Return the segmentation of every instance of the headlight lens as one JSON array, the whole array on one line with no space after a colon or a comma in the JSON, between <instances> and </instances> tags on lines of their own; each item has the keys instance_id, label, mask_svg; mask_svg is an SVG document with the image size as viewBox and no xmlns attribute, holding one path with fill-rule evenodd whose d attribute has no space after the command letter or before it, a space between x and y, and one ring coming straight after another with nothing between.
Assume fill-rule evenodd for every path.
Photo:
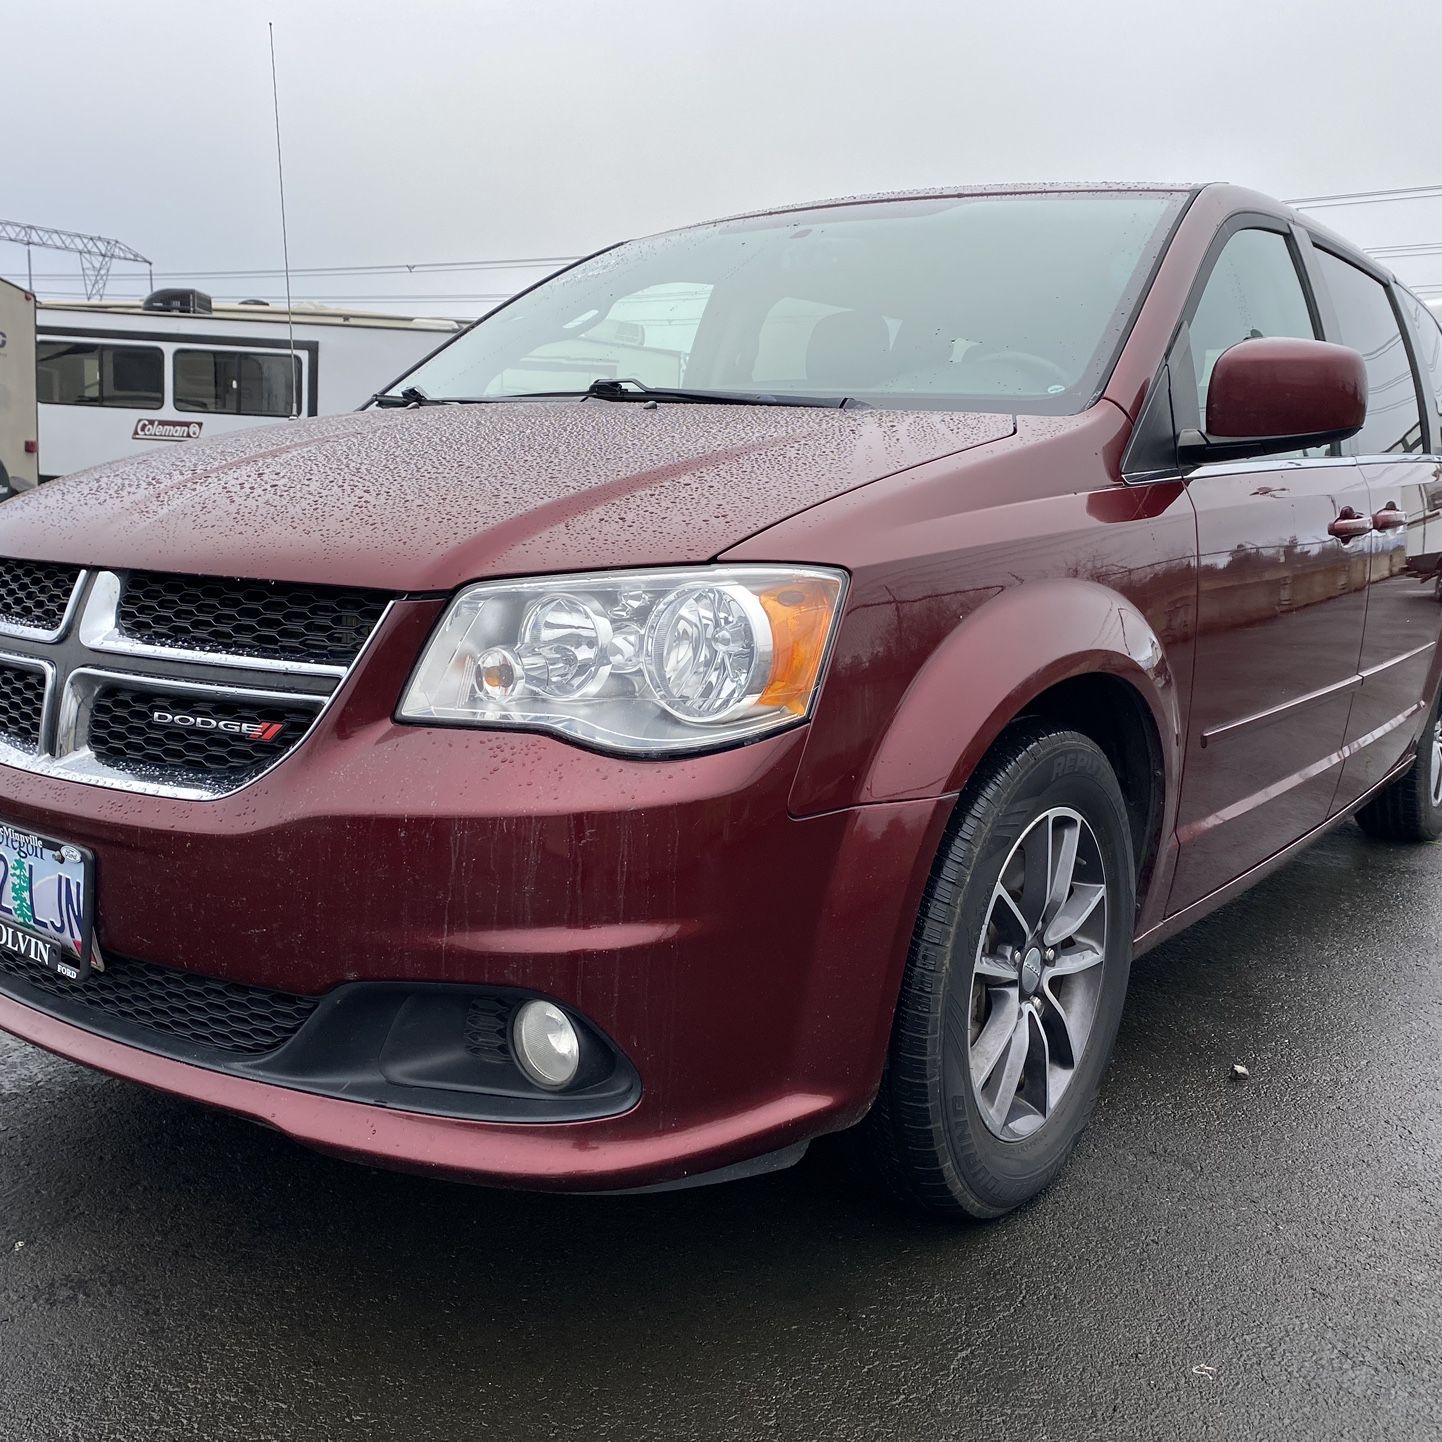
<instances>
[{"instance_id":1,"label":"headlight lens","mask_svg":"<svg viewBox=\"0 0 1442 1442\"><path fill-rule=\"evenodd\" d=\"M703 750L777 729L808 716L843 593L845 574L832 570L739 566L587 575L474 585L457 594L422 658L400 709L400 719L551 730L617 751L671 753Z\"/></svg>"}]
</instances>

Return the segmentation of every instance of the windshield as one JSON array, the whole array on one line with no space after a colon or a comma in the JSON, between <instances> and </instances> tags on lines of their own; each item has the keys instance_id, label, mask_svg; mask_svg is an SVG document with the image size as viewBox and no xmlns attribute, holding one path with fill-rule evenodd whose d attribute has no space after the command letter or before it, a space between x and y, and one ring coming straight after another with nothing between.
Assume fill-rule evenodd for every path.
<instances>
[{"instance_id":1,"label":"windshield","mask_svg":"<svg viewBox=\"0 0 1442 1442\"><path fill-rule=\"evenodd\" d=\"M886 407L928 406L1057 414L1081 410L1098 392L1183 196L1157 192L1056 192L869 203L712 224L631 242L583 262L495 311L395 384L390 394L415 386L431 401L582 392L597 379L634 379L644 384L758 397L770 392L835 404L844 398Z\"/></svg>"}]
</instances>

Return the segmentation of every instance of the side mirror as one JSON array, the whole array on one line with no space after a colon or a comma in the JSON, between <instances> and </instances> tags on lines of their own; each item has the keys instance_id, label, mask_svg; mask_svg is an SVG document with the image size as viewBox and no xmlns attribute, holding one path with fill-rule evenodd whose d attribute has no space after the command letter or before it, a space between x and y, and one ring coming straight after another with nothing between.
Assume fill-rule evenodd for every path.
<instances>
[{"instance_id":1,"label":"side mirror","mask_svg":"<svg viewBox=\"0 0 1442 1442\"><path fill-rule=\"evenodd\" d=\"M1283 338L1252 338L1230 347L1214 363L1208 390L1204 433L1186 429L1179 437L1179 458L1190 463L1265 455L1330 443L1356 434L1366 419L1368 387L1365 365L1359 353L1347 347L1315 340Z\"/></svg>"}]
</instances>

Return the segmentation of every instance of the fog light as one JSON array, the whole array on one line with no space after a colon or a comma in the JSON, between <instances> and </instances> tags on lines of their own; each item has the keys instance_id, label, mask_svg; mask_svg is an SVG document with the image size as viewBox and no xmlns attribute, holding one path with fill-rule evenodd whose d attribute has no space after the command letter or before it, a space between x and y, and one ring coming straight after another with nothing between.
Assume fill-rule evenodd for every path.
<instances>
[{"instance_id":1,"label":"fog light","mask_svg":"<svg viewBox=\"0 0 1442 1442\"><path fill-rule=\"evenodd\" d=\"M517 1010L512 1026L513 1047L523 1070L537 1085L550 1089L558 1089L569 1085L577 1073L580 1059L580 1040L574 1025L561 1009L546 1001L529 1000Z\"/></svg>"}]
</instances>

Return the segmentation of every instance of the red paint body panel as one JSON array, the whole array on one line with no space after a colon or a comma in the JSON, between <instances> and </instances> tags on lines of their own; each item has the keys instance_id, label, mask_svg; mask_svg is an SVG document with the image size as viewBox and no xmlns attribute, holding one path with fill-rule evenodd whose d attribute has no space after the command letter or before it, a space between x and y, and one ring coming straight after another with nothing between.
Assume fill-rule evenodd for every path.
<instances>
[{"instance_id":1,"label":"red paint body panel","mask_svg":"<svg viewBox=\"0 0 1442 1442\"><path fill-rule=\"evenodd\" d=\"M395 591L440 591L483 577L707 560L733 541L795 512L888 474L1007 435L1014 426L1009 415L677 404L660 409L592 400L380 410L292 423L162 449L24 493L0 512L0 554L111 567L373 587Z\"/></svg>"},{"instance_id":2,"label":"red paint body panel","mask_svg":"<svg viewBox=\"0 0 1442 1442\"><path fill-rule=\"evenodd\" d=\"M977 762L1008 724L1082 677L1134 708L1151 746L1131 785L1150 789L1136 932L1150 940L1320 827L1403 761L1416 740L1421 695L1437 681L1438 611L1412 573L1433 500L1415 475L1347 463L1283 473L1276 462L1124 481L1123 460L1213 237L1234 213L1288 214L1251 191L1207 187L1182 219L1096 404L1063 417L564 402L386 411L306 423L168 451L68 480L0 507L0 554L81 564L377 587L405 594L315 730L280 766L229 798L200 802L137 796L0 767L0 817L97 853L101 948L234 981L317 995L353 979L468 983L533 991L582 1012L622 1050L640 1077L639 1101L605 1120L538 1125L457 1120L302 1093L128 1048L0 997L0 1025L81 1062L268 1122L309 1144L373 1161L514 1185L624 1188L728 1166L858 1120L876 1093L919 901L948 819ZM717 559L841 566L851 577L819 697L809 723L750 745L684 760L621 759L542 735L396 724L396 703L452 588L481 577ZM1337 541L1326 526L1347 497L1398 503L1408 522L1360 543ZM283 882L309 896L303 926L268 902Z\"/></svg>"}]
</instances>

